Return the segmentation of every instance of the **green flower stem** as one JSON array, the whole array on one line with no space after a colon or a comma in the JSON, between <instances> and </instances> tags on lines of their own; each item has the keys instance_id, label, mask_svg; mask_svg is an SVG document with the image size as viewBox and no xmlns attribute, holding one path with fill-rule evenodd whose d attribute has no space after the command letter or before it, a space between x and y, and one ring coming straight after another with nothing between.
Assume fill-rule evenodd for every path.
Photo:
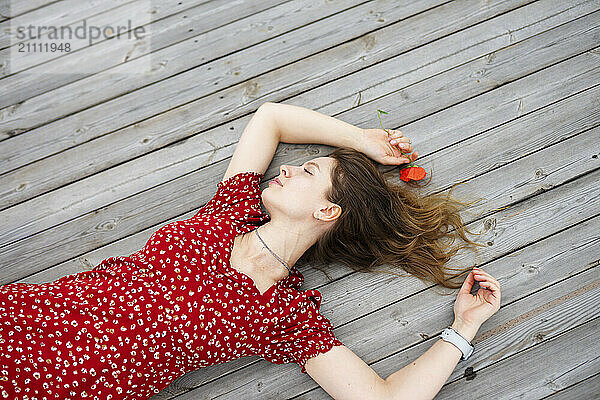
<instances>
[{"instance_id":1,"label":"green flower stem","mask_svg":"<svg viewBox=\"0 0 600 400\"><path fill-rule=\"evenodd\" d=\"M389 114L383 110L377 109L377 113L380 124L383 130L387 133L388 137L390 136L390 132L385 128L383 126L381 119L380 113ZM408 155L399 150L403 156L405 156L408 160L409 158L409 164L406 165L408 166L414 166L413 162L411 160L410 162L410 157L408 157Z\"/></svg>"}]
</instances>

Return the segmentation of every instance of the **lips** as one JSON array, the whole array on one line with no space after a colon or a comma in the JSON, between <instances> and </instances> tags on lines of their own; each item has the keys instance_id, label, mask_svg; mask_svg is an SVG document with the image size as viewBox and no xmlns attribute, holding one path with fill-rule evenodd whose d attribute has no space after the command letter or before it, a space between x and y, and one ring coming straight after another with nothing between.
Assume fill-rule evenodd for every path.
<instances>
[{"instance_id":1,"label":"lips","mask_svg":"<svg viewBox=\"0 0 600 400\"><path fill-rule=\"evenodd\" d=\"M278 178L274 178L274 181L281 186L283 186L282 184Z\"/></svg>"}]
</instances>

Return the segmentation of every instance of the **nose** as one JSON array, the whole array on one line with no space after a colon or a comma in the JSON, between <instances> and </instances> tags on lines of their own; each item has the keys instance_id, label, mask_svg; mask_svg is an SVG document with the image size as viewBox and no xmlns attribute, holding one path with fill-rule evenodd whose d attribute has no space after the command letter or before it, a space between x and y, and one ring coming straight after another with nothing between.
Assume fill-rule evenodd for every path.
<instances>
[{"instance_id":1,"label":"nose","mask_svg":"<svg viewBox=\"0 0 600 400\"><path fill-rule=\"evenodd\" d=\"M281 165L280 168L280 174L285 178L289 178L293 172L293 171L300 170L303 168L301 166L297 166Z\"/></svg>"},{"instance_id":2,"label":"nose","mask_svg":"<svg viewBox=\"0 0 600 400\"><path fill-rule=\"evenodd\" d=\"M285 165L281 165L280 168L280 174L284 177L288 177L289 175L288 167Z\"/></svg>"}]
</instances>

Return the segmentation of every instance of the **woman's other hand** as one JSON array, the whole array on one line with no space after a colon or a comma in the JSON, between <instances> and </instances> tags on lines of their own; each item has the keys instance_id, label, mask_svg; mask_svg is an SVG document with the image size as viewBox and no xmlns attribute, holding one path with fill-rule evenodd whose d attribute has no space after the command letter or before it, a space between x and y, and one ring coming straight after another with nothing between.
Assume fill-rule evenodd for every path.
<instances>
[{"instance_id":1,"label":"woman's other hand","mask_svg":"<svg viewBox=\"0 0 600 400\"><path fill-rule=\"evenodd\" d=\"M478 268L474 268L468 275L460 289L454 304L454 309L455 319L464 325L472 326L477 328L490 317L499 310L501 301L501 291L500 284L496 279L486 272ZM480 288L474 296L470 293L475 281L479 282Z\"/></svg>"},{"instance_id":2,"label":"woman's other hand","mask_svg":"<svg viewBox=\"0 0 600 400\"><path fill-rule=\"evenodd\" d=\"M359 150L373 160L384 165L398 165L415 161L418 156L418 151L415 151L408 137L404 137L401 131L393 130L387 130L391 133L389 134L383 129L363 129L363 133ZM396 143L392 143L395 139Z\"/></svg>"}]
</instances>

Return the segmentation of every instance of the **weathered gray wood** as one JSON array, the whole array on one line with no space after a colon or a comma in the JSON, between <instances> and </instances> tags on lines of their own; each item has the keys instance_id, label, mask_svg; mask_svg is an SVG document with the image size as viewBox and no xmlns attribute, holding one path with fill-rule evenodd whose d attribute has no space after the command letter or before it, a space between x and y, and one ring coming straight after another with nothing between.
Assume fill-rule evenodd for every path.
<instances>
[{"instance_id":1,"label":"weathered gray wood","mask_svg":"<svg viewBox=\"0 0 600 400\"><path fill-rule=\"evenodd\" d=\"M3 18L0 18L0 22L7 19L16 17L21 15L38 9L59 1L60 0L29 0L25 1L5 0L0 0L0 14Z\"/></svg>"},{"instance_id":2,"label":"weathered gray wood","mask_svg":"<svg viewBox=\"0 0 600 400\"><path fill-rule=\"evenodd\" d=\"M40 146L32 148L31 141L20 142L18 137L8 141L5 160L0 165L0 170L11 170L23 164L60 151L78 144L160 113L159 118L167 117L164 111L196 99L196 105L210 101L211 108L194 109L191 115L203 117L193 125L196 130L222 123L233 117L243 115L255 109L264 100L277 100L297 93L301 87L310 88L410 49L520 5L516 0L509 4L485 7L471 3L467 10L463 4L455 3L422 14L444 21L445 27L436 22L436 28L422 24L422 19L416 16L368 35L351 41L295 63L289 62L332 46L340 40L346 40L362 34L382 24L369 14L367 4L333 16L289 33L161 81L160 85L154 84L28 132ZM52 92L53 103L46 102L46 107L60 101L62 115L72 112L64 107L85 107L134 89L147 80L153 82L170 74L177 63L169 62L165 67L156 69L143 82L139 79L112 84L109 78L99 74L74 84L80 89L69 86L68 97ZM430 5L417 1L411 8L402 9L386 18L402 19ZM367 15L361 23L351 29L340 30L336 27L360 13ZM201 98L229 85L237 85L237 95L216 94L209 99ZM287 96L280 92L276 99L273 95L253 103L261 94L285 86ZM118 72L120 68L131 68L129 72L140 70L136 65L146 61L143 57L110 71ZM173 136L167 136L168 143L189 136L189 131ZM139 147L142 152L153 150L159 143L155 142ZM196 46L195 53L184 53L196 60L204 54ZM314 37L325 36L326 40L313 41L309 47L305 44ZM177 113L185 113L194 107L185 104ZM338 60L357 60L341 68ZM182 54L178 52L171 57L153 56L157 59L169 60ZM98 88L87 105L90 88ZM415 38L405 42L397 42L396 37ZM15 106L4 110L8 114L15 112ZM316 80L314 70L324 71ZM213 111L217 109L228 110L222 115ZM334 36L321 29L336 31ZM283 41L291 44L282 50ZM223 45L223 38L218 36L218 43ZM272 71L259 79L254 77ZM220 48L215 53L222 55ZM276 70L283 65L287 67Z\"/></svg>"},{"instance_id":3,"label":"weathered gray wood","mask_svg":"<svg viewBox=\"0 0 600 400\"><path fill-rule=\"evenodd\" d=\"M206 141L222 148L222 127L217 127L187 140L180 145L166 147L24 202L0 212L0 217L4 222L4 229L0 234L0 243L11 242L51 227L82 214L99 208L107 204L134 194L197 169L201 165L207 165L214 153L202 154ZM518 116L527 113L585 89L590 85L600 81L600 69L595 55L587 52L489 92L445 110L433 117L427 117L403 128L413 139L422 159L438 148L446 146L449 141L459 142L472 134L506 122L514 117L514 109L518 110ZM305 106L315 110L324 104L317 92ZM297 146L281 144L278 151L283 154ZM248 123L250 115L235 122L241 127ZM419 90L426 93L431 91L430 86L424 83ZM445 97L445 104L452 102L453 97ZM223 148L232 153L234 145ZM295 163L300 160L285 160L280 161ZM285 103L297 103L293 98Z\"/></svg>"},{"instance_id":4,"label":"weathered gray wood","mask_svg":"<svg viewBox=\"0 0 600 400\"><path fill-rule=\"evenodd\" d=\"M598 329L600 325L600 319L597 318L578 326L549 341L533 347L502 363L498 363L481 372L477 387L478 396L486 397L490 393L494 393L493 397L500 400L517 398L527 400L538 399L548 393L552 393L569 384L596 372L600 369L599 344L597 338ZM463 381L443 389L440 393L440 399L464 399L474 386ZM562 316L569 321L569 326L581 323L571 314L566 313ZM579 312L578 304L572 306L573 311ZM564 324L564 321L556 321L555 325ZM594 399L586 395L581 398Z\"/></svg>"},{"instance_id":5,"label":"weathered gray wood","mask_svg":"<svg viewBox=\"0 0 600 400\"><path fill-rule=\"evenodd\" d=\"M123 36L118 40L95 40L92 48L87 40L78 41L70 40L72 51L68 53L48 53L32 52L22 54L18 69L13 65L9 71L0 69L0 78L20 72L26 72L28 76L40 74L40 69L45 75L50 71L56 71L69 66L85 65L85 69L78 75L60 75L51 80L45 80L36 86L39 93L63 86L69 83L122 63L216 28L220 26L228 25L234 20L240 19L288 0L264 0L259 2L216 0L169 0L157 2L139 0L134 2L127 3L87 19L88 25L101 26L128 26L128 21L145 28L145 35L138 40L126 40ZM0 58L10 55L10 49L0 50ZM45 65L36 70L31 68L42 63Z\"/></svg>"},{"instance_id":6,"label":"weathered gray wood","mask_svg":"<svg viewBox=\"0 0 600 400\"><path fill-rule=\"evenodd\" d=\"M582 399L586 398L595 399L600 398L600 371L599 373L557 392L542 399L549 400L559 400Z\"/></svg>"},{"instance_id":7,"label":"weathered gray wood","mask_svg":"<svg viewBox=\"0 0 600 400\"><path fill-rule=\"evenodd\" d=\"M594 306L600 295L600 270L597 265L591 269L588 263L598 257L599 239L597 231L600 221L597 217L585 224L580 224L569 230L570 236L565 231L486 264L483 268L499 280L503 287L502 308L483 325L473 342L477 349L472 358L458 366L449 378L449 383L460 377L467 366L472 366L476 371L535 344L540 341L540 330L548 338L599 315L600 309ZM334 332L341 341L369 364L381 377L386 377L416 359L432 345L443 328L451 323L453 318L452 307L456 293L444 297L431 289L423 290L421 283L412 278L397 280L389 278L388 282L363 293L362 304L392 295L385 307L366 314L356 310L348 323L334 322ZM165 396L160 393L158 398L165 399L177 394L183 399L208 399L227 394L226 398L235 398L243 395L243 399L287 398L314 388L302 398L310 399L329 398L310 377L300 373L296 364L275 365L256 357L245 357L256 361L238 370L239 365L231 366L231 372L215 380L213 375L206 385L204 377L212 367L191 372L171 384ZM339 283L334 282L321 290L329 306L323 313L334 320L332 298L346 296L351 287L339 288L332 293L328 290ZM349 299L341 307L349 309L361 306ZM575 290L591 283L591 288L575 295ZM548 254L549 245L556 246L552 255ZM568 299L555 301L566 294ZM583 235L579 237L572 235L574 231ZM518 232L519 237L526 232ZM192 391L184 391L195 386Z\"/></svg>"},{"instance_id":8,"label":"weathered gray wood","mask_svg":"<svg viewBox=\"0 0 600 400\"><path fill-rule=\"evenodd\" d=\"M512 399L537 399L597 372L600 365L597 348L577 341L572 335L578 328L598 322L599 309L595 306L600 296L600 273L597 266L563 281L553 287L544 289L535 282L532 289L525 281L534 279L524 271L517 272L523 287L519 300L504 307L484 324L473 343L476 349L474 355L466 362L461 361L435 399L469 399L469 394L477 393L477 398ZM376 364L371 366L387 372L390 368L382 365L396 363L398 369L412 361L432 346L440 337L434 337ZM297 398L314 400L331 398L319 387ZM464 376L466 367L473 367L476 377L466 382ZM555 343L567 335L569 345ZM561 257L564 263L571 265L573 261ZM503 305L510 300L503 297ZM439 330L443 329L444 324L438 324ZM584 347L586 352L576 351ZM563 265L555 265L559 270ZM544 364L544 368L535 367Z\"/></svg>"},{"instance_id":9,"label":"weathered gray wood","mask_svg":"<svg viewBox=\"0 0 600 400\"><path fill-rule=\"evenodd\" d=\"M80 107L64 109L61 114L71 113L104 100L110 99L193 68L199 76L206 75L205 68L196 67L204 60L214 60L242 48L251 47L257 48L249 51L241 51L244 55L243 60L237 60L235 56L226 57L234 63L234 68L220 61L229 71L226 75L231 75L234 81L240 82L249 73L257 74L247 67L258 58L263 58L264 54L272 53L275 46L281 47L282 41L291 43L301 40L297 29L305 30L303 39L315 37L320 29L316 28L310 30L302 27L324 16L336 14L357 4L357 0L344 0L337 2L318 3L318 7L310 7L306 1L284 3L279 6L206 32L193 39L188 39L156 52L116 66L75 84L70 89L71 94L79 93L84 86L91 86L97 88L93 97L86 97ZM7 93L17 103L73 81L67 77L54 84L44 83L42 89L30 84L21 75L7 78L4 84ZM61 59L43 66L31 68L28 73L34 73L38 70L53 72L75 64L79 60L75 57ZM252 29L257 26L272 26L276 24L281 27L287 39L279 38L272 40L273 34L267 29ZM213 82L216 76L221 82L223 73L217 75L213 72L203 78L204 85L210 84L209 89L214 90ZM175 78L184 83L179 86L179 91L189 86L192 73L188 72L183 77ZM137 71L145 71L136 75L136 79L123 79L122 75L130 75ZM9 103L0 100L0 108L14 103ZM343 33L345 40L356 32ZM110 89L116 82L120 85L119 89ZM290 52L282 52L289 61ZM328 38L329 45L334 44L333 38ZM306 50L313 49L304 42ZM103 66L108 69L113 63ZM325 22L314 22L323 26ZM336 17L341 22L341 16ZM333 25L328 28L333 31Z\"/></svg>"},{"instance_id":10,"label":"weathered gray wood","mask_svg":"<svg viewBox=\"0 0 600 400\"><path fill-rule=\"evenodd\" d=\"M0 178L0 187L6 187L8 191L0 194L2 208L46 191L70 181L79 179L131 158L133 152L137 156L162 146L185 135L189 135L220 123L220 117L210 113L216 99L207 98L197 103L195 107L183 107L177 111L169 112L101 138L96 141L48 158L37 163L32 164ZM580 47L591 43L582 38L572 37L576 32L568 28L564 34L567 41L555 46L557 51L551 54L538 54L534 50L544 51L549 34L534 43L524 41L525 48L518 47L521 43L495 53L498 63L494 66L497 80L511 81L568 57L562 53L563 48L569 54L586 51ZM425 93L430 107L437 106L443 109L444 105L472 97L498 85L496 82L483 84L468 78L463 78L464 97L447 92L445 96L439 96L434 92L445 85L441 76L422 84L428 87ZM388 122L396 126L424 115L418 107L412 107L404 99L401 91L387 104L393 113ZM238 140L241 126L234 121L228 127L234 126L233 138L229 139L221 134L218 139L213 138L192 150L192 155L204 151L213 151L223 145L230 146ZM488 65L488 59L482 57L460 67L458 71L448 72L452 78L457 79L457 74L468 75ZM370 118L369 125L374 126L378 124L374 107L369 112ZM81 153L87 153L89 157L82 161ZM344 117L347 121L352 122L352 114ZM515 61L511 61L523 53L526 55ZM24 148L31 147L31 144L22 143ZM390 69L388 75L393 74L396 69ZM48 144L41 139L40 146ZM592 36L589 40L597 44ZM13 140L20 141L20 136ZM403 65L413 65L409 62ZM504 60L512 62L499 62ZM218 144L214 145L216 139Z\"/></svg>"},{"instance_id":11,"label":"weathered gray wood","mask_svg":"<svg viewBox=\"0 0 600 400\"><path fill-rule=\"evenodd\" d=\"M14 28L18 26L28 26L32 24L36 26L61 26L82 20L90 16L109 9L117 7L122 4L138 0L88 0L83 2L79 0L65 0L55 2L44 7L35 9L31 11L15 17L7 21L0 23L0 29L5 35L0 36L0 50L24 41L26 39L20 39L15 36Z\"/></svg>"},{"instance_id":12,"label":"weathered gray wood","mask_svg":"<svg viewBox=\"0 0 600 400\"><path fill-rule=\"evenodd\" d=\"M390 93L397 92L402 94L402 104L409 104L413 101L409 93L423 80L447 77L452 83L434 88L436 95L442 92L447 95L447 88L460 79L456 74L462 73L460 65L467 61L479 60L478 64L472 66L467 76L474 82L483 75L478 85L489 83L490 78L501 84L507 82L499 76L490 76L498 74L503 75L508 68L498 66L502 64L510 64L516 56L512 51L507 52L505 47L520 46L522 41L598 9L597 5L589 2L559 2L537 1L464 30L442 38L425 46L418 47L409 52L379 63L355 73L304 92L295 97L296 101L301 104L316 95L323 97L324 107L318 108L321 113L336 114L343 109L349 109L375 100ZM546 34L546 40L554 40L551 34ZM521 55L526 57L527 49ZM522 64L515 64L515 70Z\"/></svg>"}]
</instances>

